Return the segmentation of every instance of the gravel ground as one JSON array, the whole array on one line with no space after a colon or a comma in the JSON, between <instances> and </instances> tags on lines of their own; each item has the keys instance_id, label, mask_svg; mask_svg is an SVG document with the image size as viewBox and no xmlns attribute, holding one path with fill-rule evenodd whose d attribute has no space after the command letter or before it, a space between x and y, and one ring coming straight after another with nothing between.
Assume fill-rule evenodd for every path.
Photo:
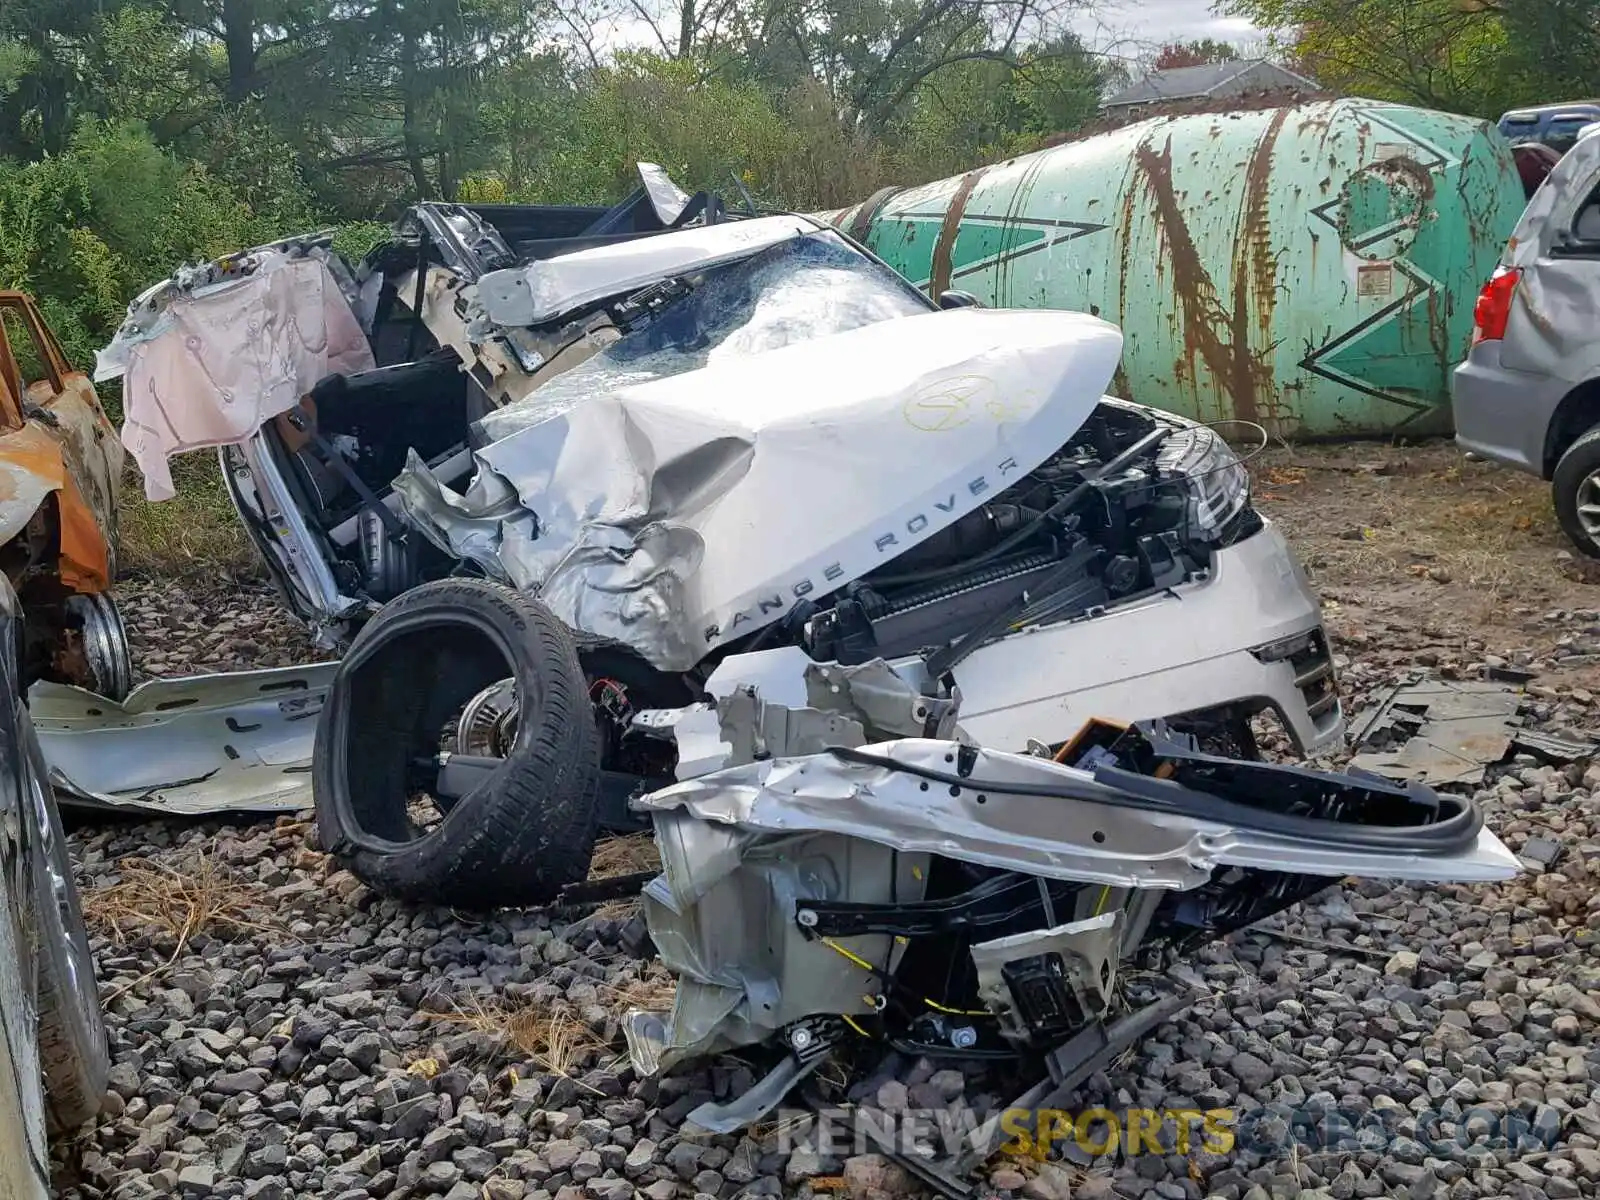
<instances>
[{"instance_id":1,"label":"gravel ground","mask_svg":"<svg viewBox=\"0 0 1600 1200\"><path fill-rule=\"evenodd\" d=\"M792 1148L806 1124L762 1127L756 1136L682 1139L676 1129L690 1107L747 1082L749 1068L727 1064L667 1080L635 1080L623 1059L616 1020L632 1004L660 1002L669 981L622 949L625 910L614 908L570 922L548 913L509 914L487 922L382 901L309 847L306 820L265 825L146 823L80 828L74 837L111 1028L114 1096L102 1122L62 1148L63 1196L447 1197L451 1200L625 1200L813 1194L809 1179L872 1200L911 1189L906 1179L871 1156ZM1338 886L1297 910L1206 950L1194 964L1207 998L1083 1090L1075 1107L1233 1108L1254 1132L1229 1153L1147 1154L1108 1167L1001 1163L990 1185L1040 1200L1106 1196L1270 1200L1291 1195L1564 1198L1600 1194L1600 893L1600 765L1555 768L1517 762L1480 794L1491 824L1514 849L1541 835L1565 848L1554 869L1487 887ZM1540 485L1462 462L1447 446L1403 452L1367 444L1324 453L1272 451L1255 464L1262 504L1295 538L1325 594L1351 711L1418 665L1465 676L1495 658L1533 666L1529 721L1552 732L1598 732L1600 596L1559 542ZM306 649L270 596L228 589L129 587L128 616L143 668L151 673L297 662ZM981 1104L985 1081L923 1063L899 1063L855 1091L886 1111ZM1287 1126L1308 1112L1333 1110L1389 1132L1332 1150L1289 1145ZM1496 1123L1526 1132L1511 1145L1475 1137Z\"/></svg>"}]
</instances>

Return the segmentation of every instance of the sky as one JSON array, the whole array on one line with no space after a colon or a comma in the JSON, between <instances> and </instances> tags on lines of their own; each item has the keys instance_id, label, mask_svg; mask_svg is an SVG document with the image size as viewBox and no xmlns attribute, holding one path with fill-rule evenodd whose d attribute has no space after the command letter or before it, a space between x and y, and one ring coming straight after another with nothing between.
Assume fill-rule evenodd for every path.
<instances>
[{"instance_id":1,"label":"sky","mask_svg":"<svg viewBox=\"0 0 1600 1200\"><path fill-rule=\"evenodd\" d=\"M1109 49L1123 47L1136 53L1136 47L1192 40L1208 37L1236 44L1258 41L1262 34L1243 18L1214 16L1211 12L1213 0L1105 0L1072 20L1073 27L1087 43Z\"/></svg>"},{"instance_id":2,"label":"sky","mask_svg":"<svg viewBox=\"0 0 1600 1200\"><path fill-rule=\"evenodd\" d=\"M1070 24L1088 46L1127 60L1148 59L1161 45L1210 37L1247 49L1261 41L1263 34L1243 18L1214 16L1211 9L1216 0L1088 0L1085 9L1072 17ZM597 44L602 49L655 44L649 25L636 17L621 16L610 22L603 22L598 28ZM625 12L627 5L619 3L618 9Z\"/></svg>"}]
</instances>

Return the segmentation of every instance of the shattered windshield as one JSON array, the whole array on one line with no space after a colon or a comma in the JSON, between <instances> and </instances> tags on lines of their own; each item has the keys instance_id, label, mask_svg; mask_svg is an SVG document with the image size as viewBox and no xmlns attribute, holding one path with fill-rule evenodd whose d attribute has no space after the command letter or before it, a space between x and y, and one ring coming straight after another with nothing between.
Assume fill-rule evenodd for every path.
<instances>
[{"instance_id":1,"label":"shattered windshield","mask_svg":"<svg viewBox=\"0 0 1600 1200\"><path fill-rule=\"evenodd\" d=\"M795 237L747 258L703 273L691 291L650 322L633 330L604 350L521 399L484 417L479 426L490 442L566 412L583 401L627 386L702 368L712 363L777 349L792 343L838 333L886 320L928 312L928 303L891 271L857 252L828 230Z\"/></svg>"}]
</instances>

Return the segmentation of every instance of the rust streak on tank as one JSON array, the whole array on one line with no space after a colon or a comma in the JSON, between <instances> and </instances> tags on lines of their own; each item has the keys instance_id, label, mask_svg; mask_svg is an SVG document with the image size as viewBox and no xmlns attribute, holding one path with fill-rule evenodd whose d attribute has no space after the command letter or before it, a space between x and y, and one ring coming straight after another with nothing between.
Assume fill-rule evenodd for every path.
<instances>
[{"instance_id":1,"label":"rust streak on tank","mask_svg":"<svg viewBox=\"0 0 1600 1200\"><path fill-rule=\"evenodd\" d=\"M1258 142L1248 164L1244 184L1244 201L1232 282L1232 376L1228 385L1234 399L1235 415L1244 420L1256 421L1260 408L1258 400L1264 400L1270 415L1278 416L1270 369L1251 352L1251 310L1254 303L1256 323L1264 342L1270 344L1276 293L1277 263L1269 221L1272 156L1290 110L1282 108L1275 113Z\"/></svg>"},{"instance_id":2,"label":"rust streak on tank","mask_svg":"<svg viewBox=\"0 0 1600 1200\"><path fill-rule=\"evenodd\" d=\"M967 203L976 185L988 167L980 167L963 175L952 197L944 217L939 235L933 251L928 289L929 295L935 299L950 286L953 269L953 250L959 234Z\"/></svg>"},{"instance_id":3,"label":"rust streak on tank","mask_svg":"<svg viewBox=\"0 0 1600 1200\"><path fill-rule=\"evenodd\" d=\"M1172 184L1171 139L1158 154L1146 140L1137 147L1136 160L1159 219L1171 261L1172 292L1182 309L1185 345L1192 354L1198 352L1219 384L1228 391L1236 417L1255 420L1254 370L1248 344L1229 346L1223 337L1232 340L1230 315L1224 310L1214 284L1201 259L1176 196ZM1240 354L1245 359L1242 368L1235 363Z\"/></svg>"},{"instance_id":4,"label":"rust streak on tank","mask_svg":"<svg viewBox=\"0 0 1600 1200\"><path fill-rule=\"evenodd\" d=\"M1132 267L1132 242L1136 212L1136 192L1131 184L1123 189L1119 224L1120 272L1118 279L1118 325L1126 328L1128 321L1128 293ZM1132 393L1123 393L1126 398L1133 399Z\"/></svg>"}]
</instances>

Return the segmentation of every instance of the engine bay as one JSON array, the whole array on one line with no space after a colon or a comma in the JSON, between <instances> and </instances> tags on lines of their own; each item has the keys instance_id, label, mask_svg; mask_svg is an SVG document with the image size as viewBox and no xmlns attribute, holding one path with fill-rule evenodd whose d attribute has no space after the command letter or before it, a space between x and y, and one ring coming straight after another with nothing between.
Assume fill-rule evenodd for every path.
<instances>
[{"instance_id":1,"label":"engine bay","mask_svg":"<svg viewBox=\"0 0 1600 1200\"><path fill-rule=\"evenodd\" d=\"M1170 422L1156 412L1106 397L1078 433L1034 472L951 526L830 598L791 612L785 620L794 640L817 660L852 664L913 654L948 643L992 614L1022 603L1006 626L1011 629L1075 619L1205 576L1214 552L1260 529L1260 520L1248 503L1248 479L1214 431ZM1208 488L1228 494L1221 515L1202 520L1197 496ZM1196 470L1185 461L1207 451L1221 454L1222 463Z\"/></svg>"}]
</instances>

